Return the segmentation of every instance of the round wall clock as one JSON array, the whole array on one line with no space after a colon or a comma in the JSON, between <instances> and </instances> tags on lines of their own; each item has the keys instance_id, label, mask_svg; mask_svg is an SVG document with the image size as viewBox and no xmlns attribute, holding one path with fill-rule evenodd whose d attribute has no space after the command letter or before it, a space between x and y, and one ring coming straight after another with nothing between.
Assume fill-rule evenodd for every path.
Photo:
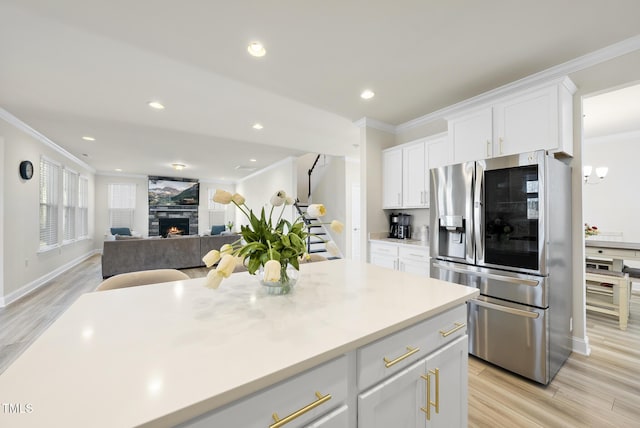
<instances>
[{"instance_id":1,"label":"round wall clock","mask_svg":"<svg viewBox=\"0 0 640 428\"><path fill-rule=\"evenodd\" d=\"M20 165L19 169L21 178L27 180L31 179L33 175L33 163L27 160L21 162Z\"/></svg>"}]
</instances>

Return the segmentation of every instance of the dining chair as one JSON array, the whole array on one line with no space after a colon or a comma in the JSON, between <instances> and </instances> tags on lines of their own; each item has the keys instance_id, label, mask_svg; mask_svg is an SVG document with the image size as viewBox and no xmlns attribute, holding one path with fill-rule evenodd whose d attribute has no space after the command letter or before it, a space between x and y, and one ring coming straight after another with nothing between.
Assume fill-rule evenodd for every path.
<instances>
[{"instance_id":1,"label":"dining chair","mask_svg":"<svg viewBox=\"0 0 640 428\"><path fill-rule=\"evenodd\" d=\"M181 271L174 269L158 269L154 270L148 270L125 273L113 276L105 280L97 287L95 291L102 291L114 289L130 287L158 283L174 281L190 279L190 277Z\"/></svg>"}]
</instances>

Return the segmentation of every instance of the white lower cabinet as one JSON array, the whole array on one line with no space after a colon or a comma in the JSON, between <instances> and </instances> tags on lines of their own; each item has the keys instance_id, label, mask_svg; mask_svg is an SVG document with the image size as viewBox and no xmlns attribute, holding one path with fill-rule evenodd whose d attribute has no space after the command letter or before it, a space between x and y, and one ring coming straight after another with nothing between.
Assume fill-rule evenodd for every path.
<instances>
[{"instance_id":1,"label":"white lower cabinet","mask_svg":"<svg viewBox=\"0 0 640 428\"><path fill-rule=\"evenodd\" d=\"M248 428L282 427L289 428L366 428L465 427L467 422L467 364L466 305L463 304L351 351L339 357L216 409L180 425L181 428L237 427Z\"/></svg>"},{"instance_id":2,"label":"white lower cabinet","mask_svg":"<svg viewBox=\"0 0 640 428\"><path fill-rule=\"evenodd\" d=\"M467 397L468 337L464 335L451 343L359 395L358 400L358 427L363 428L393 427L398 428L431 427L467 427Z\"/></svg>"},{"instance_id":3,"label":"white lower cabinet","mask_svg":"<svg viewBox=\"0 0 640 428\"><path fill-rule=\"evenodd\" d=\"M412 245L408 246L400 245L392 243L370 242L370 263L378 266L428 277L429 275L429 248L425 246Z\"/></svg>"},{"instance_id":4,"label":"white lower cabinet","mask_svg":"<svg viewBox=\"0 0 640 428\"><path fill-rule=\"evenodd\" d=\"M226 427L261 428L274 426L283 426L287 428L310 426L317 427L344 427L339 423L348 413L346 404L348 375L347 357L343 356L263 390L253 395L179 426L193 428ZM344 416L332 414L333 409L345 407Z\"/></svg>"}]
</instances>

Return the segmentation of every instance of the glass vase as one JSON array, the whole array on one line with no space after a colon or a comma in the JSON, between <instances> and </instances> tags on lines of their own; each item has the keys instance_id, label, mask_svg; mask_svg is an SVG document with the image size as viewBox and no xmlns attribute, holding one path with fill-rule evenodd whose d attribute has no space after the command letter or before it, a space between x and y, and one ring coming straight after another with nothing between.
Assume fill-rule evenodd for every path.
<instances>
[{"instance_id":1,"label":"glass vase","mask_svg":"<svg viewBox=\"0 0 640 428\"><path fill-rule=\"evenodd\" d=\"M297 282L299 278L299 271L290 265L281 267L281 271L280 280L275 282L265 281L264 276L264 267L260 266L258 273L260 283L264 286L267 294L277 295L281 295L290 293Z\"/></svg>"}]
</instances>

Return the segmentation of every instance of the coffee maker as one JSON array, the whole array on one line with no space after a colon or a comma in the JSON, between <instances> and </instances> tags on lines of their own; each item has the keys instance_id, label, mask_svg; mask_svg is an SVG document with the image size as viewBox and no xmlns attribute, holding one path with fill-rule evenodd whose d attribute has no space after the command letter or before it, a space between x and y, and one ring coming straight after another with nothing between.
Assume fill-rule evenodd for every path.
<instances>
[{"instance_id":1,"label":"coffee maker","mask_svg":"<svg viewBox=\"0 0 640 428\"><path fill-rule=\"evenodd\" d=\"M398 238L399 221L398 214L391 213L390 216L390 225L389 238Z\"/></svg>"},{"instance_id":2,"label":"coffee maker","mask_svg":"<svg viewBox=\"0 0 640 428\"><path fill-rule=\"evenodd\" d=\"M411 236L411 215L399 213L397 214L392 213L390 216L390 227L389 238L402 239L409 239Z\"/></svg>"},{"instance_id":3,"label":"coffee maker","mask_svg":"<svg viewBox=\"0 0 640 428\"><path fill-rule=\"evenodd\" d=\"M402 239L411 239L411 215L407 214L398 214L398 234L397 238Z\"/></svg>"}]
</instances>

